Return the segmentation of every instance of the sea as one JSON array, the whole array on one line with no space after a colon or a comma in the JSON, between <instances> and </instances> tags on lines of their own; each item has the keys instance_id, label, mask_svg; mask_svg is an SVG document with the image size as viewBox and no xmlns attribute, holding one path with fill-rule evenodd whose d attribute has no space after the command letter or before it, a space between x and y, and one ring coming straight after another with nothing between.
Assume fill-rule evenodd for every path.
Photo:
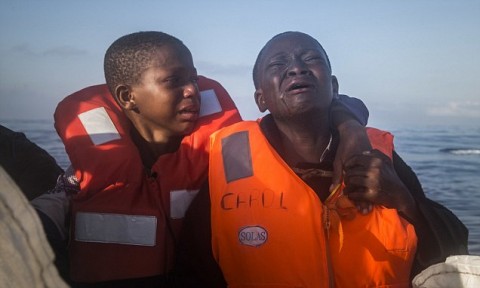
<instances>
[{"instance_id":1,"label":"sea","mask_svg":"<svg viewBox=\"0 0 480 288\"><path fill-rule=\"evenodd\" d=\"M480 126L439 126L433 125L416 127L380 127L391 131L395 136L395 148L398 153L416 173L428 197L440 203L450 209L469 229L469 254L480 255ZM61 141L55 131L53 125L53 121L47 120L0 120L0 124L10 129L24 133L32 141L47 151L55 158L59 165L65 169L69 166L69 161Z\"/></svg>"}]
</instances>

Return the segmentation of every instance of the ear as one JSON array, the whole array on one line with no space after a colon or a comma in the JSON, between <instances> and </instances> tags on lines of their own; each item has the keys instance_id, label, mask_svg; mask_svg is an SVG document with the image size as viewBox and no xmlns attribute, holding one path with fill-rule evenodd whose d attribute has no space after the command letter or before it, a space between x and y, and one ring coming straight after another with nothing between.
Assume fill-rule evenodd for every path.
<instances>
[{"instance_id":1,"label":"ear","mask_svg":"<svg viewBox=\"0 0 480 288\"><path fill-rule=\"evenodd\" d=\"M130 87L127 85L121 84L123 85L118 85L115 89L115 94L114 96L116 100L121 107L126 110L133 110L137 108L135 103L135 99L130 90Z\"/></svg>"},{"instance_id":2,"label":"ear","mask_svg":"<svg viewBox=\"0 0 480 288\"><path fill-rule=\"evenodd\" d=\"M337 79L335 75L332 75L332 86L333 98L338 98L339 88L338 80Z\"/></svg>"},{"instance_id":3,"label":"ear","mask_svg":"<svg viewBox=\"0 0 480 288\"><path fill-rule=\"evenodd\" d=\"M260 88L256 90L254 94L255 101L260 112L264 113L267 109L267 108L263 92L264 91Z\"/></svg>"}]
</instances>

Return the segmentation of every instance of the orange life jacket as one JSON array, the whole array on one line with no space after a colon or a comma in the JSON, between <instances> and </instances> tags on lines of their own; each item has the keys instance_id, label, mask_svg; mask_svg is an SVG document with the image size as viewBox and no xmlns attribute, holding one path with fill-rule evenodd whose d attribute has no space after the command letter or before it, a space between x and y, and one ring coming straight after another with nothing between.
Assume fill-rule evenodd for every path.
<instances>
[{"instance_id":1,"label":"orange life jacket","mask_svg":"<svg viewBox=\"0 0 480 288\"><path fill-rule=\"evenodd\" d=\"M67 97L59 103L55 113L55 127L64 144L80 184L81 192L74 196L72 203L72 219L70 253L72 279L81 282L96 282L167 274L172 268L175 239L178 235L182 219L186 209L202 184L207 179L208 151L208 141L210 134L220 128L241 120L239 113L226 90L216 81L200 76L198 83L202 100L199 120L193 133L184 138L178 151L160 156L149 172L145 170L137 149L129 136L132 126L108 90L107 85L99 85L86 88Z\"/></svg>"},{"instance_id":2,"label":"orange life jacket","mask_svg":"<svg viewBox=\"0 0 480 288\"><path fill-rule=\"evenodd\" d=\"M323 203L309 186L293 172L269 143L262 132L258 123L253 121L244 121L220 130L212 135L209 174L211 205L212 245L214 256L221 268L229 287L329 287L333 284L338 287L367 287L389 285L408 288L410 271L415 253L417 239L413 226L397 214L397 210L377 206L367 215L357 214L355 207L339 189ZM393 137L389 133L369 128L368 133L373 147L392 157ZM344 212L350 208L348 218Z\"/></svg>"}]
</instances>

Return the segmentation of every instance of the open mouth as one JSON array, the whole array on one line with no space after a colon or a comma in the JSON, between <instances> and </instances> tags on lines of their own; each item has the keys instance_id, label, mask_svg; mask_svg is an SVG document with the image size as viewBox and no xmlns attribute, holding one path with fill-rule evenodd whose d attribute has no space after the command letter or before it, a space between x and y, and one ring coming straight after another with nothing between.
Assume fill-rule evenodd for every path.
<instances>
[{"instance_id":1,"label":"open mouth","mask_svg":"<svg viewBox=\"0 0 480 288\"><path fill-rule=\"evenodd\" d=\"M198 117L199 113L199 107L195 105L192 105L184 107L178 111L178 114L187 119L188 120L194 120Z\"/></svg>"},{"instance_id":2,"label":"open mouth","mask_svg":"<svg viewBox=\"0 0 480 288\"><path fill-rule=\"evenodd\" d=\"M292 84L287 88L287 90L288 92L295 91L303 90L312 88L314 86L310 84L305 82L296 82Z\"/></svg>"},{"instance_id":3,"label":"open mouth","mask_svg":"<svg viewBox=\"0 0 480 288\"><path fill-rule=\"evenodd\" d=\"M186 109L182 109L178 112L182 114L183 113L198 113L199 111L198 109L194 108L184 108Z\"/></svg>"}]
</instances>

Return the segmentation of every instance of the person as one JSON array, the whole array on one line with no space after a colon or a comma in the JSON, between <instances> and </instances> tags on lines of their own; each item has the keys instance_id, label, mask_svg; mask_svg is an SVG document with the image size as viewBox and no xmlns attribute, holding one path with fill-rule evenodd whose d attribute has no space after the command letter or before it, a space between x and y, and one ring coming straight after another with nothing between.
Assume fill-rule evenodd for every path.
<instances>
[{"instance_id":1,"label":"person","mask_svg":"<svg viewBox=\"0 0 480 288\"><path fill-rule=\"evenodd\" d=\"M423 268L452 254L467 254L468 229L448 209L426 198L415 174L393 149L393 136L388 132L370 128L366 129L372 148L345 160L343 182L331 190L334 157L338 144L337 134L331 131L329 107L338 94L338 82L332 72L328 56L318 41L306 34L299 32L286 32L274 36L259 53L253 71L256 103L260 111L271 113L256 121L243 121L221 129L211 136L209 175L208 185L199 192L186 215L178 260L178 266L186 287L223 287L375 287L382 286L409 287L413 276ZM362 210L356 209L356 202L369 203Z\"/></svg>"},{"instance_id":2,"label":"person","mask_svg":"<svg viewBox=\"0 0 480 288\"><path fill-rule=\"evenodd\" d=\"M48 241L55 254L55 258L54 263L61 277L68 283L68 273L66 251L67 242L64 236L65 232L64 220L67 206L59 193L49 193L57 187L57 181L63 180L64 171L57 163L55 159L45 150L26 137L24 133L12 130L0 124L0 165L10 176L30 203L38 215Z\"/></svg>"},{"instance_id":3,"label":"person","mask_svg":"<svg viewBox=\"0 0 480 288\"><path fill-rule=\"evenodd\" d=\"M55 187L58 176L62 174L63 170L57 163L54 158L43 149L28 139L24 133L14 131L0 124L0 163L13 179L29 201L41 195Z\"/></svg>"},{"instance_id":4,"label":"person","mask_svg":"<svg viewBox=\"0 0 480 288\"><path fill-rule=\"evenodd\" d=\"M176 280L173 271L175 252L185 212L194 197L207 178L209 134L223 127L242 120L232 100L224 88L216 81L197 74L190 51L179 39L161 32L147 31L133 33L120 37L106 51L104 63L106 85L97 85L83 89L68 96L58 104L55 114L55 127L66 148L80 186L80 191L72 197L70 239L70 265L72 280L80 287L168 287L174 285ZM339 154L341 159L365 143L361 134L350 128L365 123L369 112L360 100L343 96L331 105L333 124L343 127L339 133L353 133L344 144L344 148Z\"/></svg>"},{"instance_id":5,"label":"person","mask_svg":"<svg viewBox=\"0 0 480 288\"><path fill-rule=\"evenodd\" d=\"M43 230L39 218L25 196L25 192L21 191L15 180L7 172L2 163L0 167L0 278L0 286L5 287L68 287L66 283L61 278L54 264L54 255Z\"/></svg>"},{"instance_id":6,"label":"person","mask_svg":"<svg viewBox=\"0 0 480 288\"><path fill-rule=\"evenodd\" d=\"M220 127L241 120L237 109L225 90L216 81L197 75L190 51L180 40L162 32L139 32L120 37L106 51L104 62L106 85L97 85L83 89L67 97L59 103L55 112L55 129L64 143L81 190L71 198L71 231L69 247L71 279L78 287L166 287L170 283L169 275L172 265L175 239L180 227L184 211L206 176L207 155L206 146L209 134Z\"/></svg>"}]
</instances>

